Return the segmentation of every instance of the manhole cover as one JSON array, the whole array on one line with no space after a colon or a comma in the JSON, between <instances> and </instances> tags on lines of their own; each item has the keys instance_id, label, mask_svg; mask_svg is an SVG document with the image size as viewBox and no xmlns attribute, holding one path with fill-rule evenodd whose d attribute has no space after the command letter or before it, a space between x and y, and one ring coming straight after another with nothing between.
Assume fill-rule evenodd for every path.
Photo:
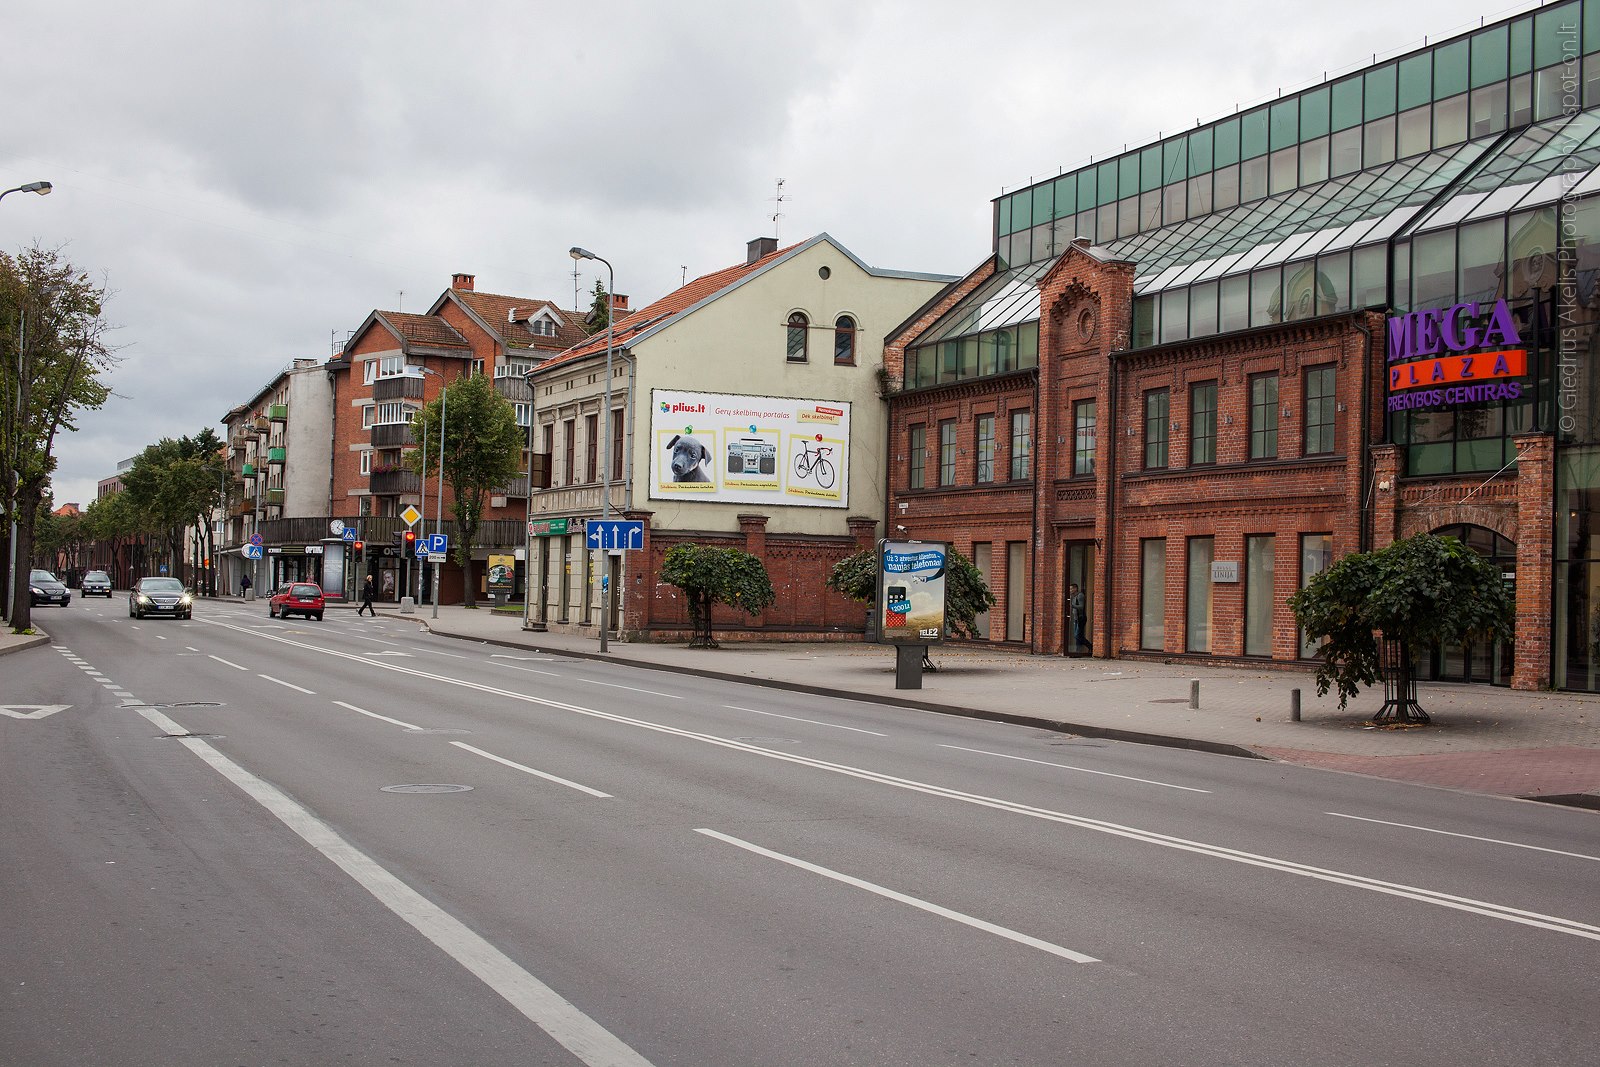
<instances>
[{"instance_id":1,"label":"manhole cover","mask_svg":"<svg viewBox=\"0 0 1600 1067\"><path fill-rule=\"evenodd\" d=\"M746 736L744 737L737 737L733 739L742 742L758 744L797 744L801 742L797 739L778 737Z\"/></svg>"},{"instance_id":2,"label":"manhole cover","mask_svg":"<svg viewBox=\"0 0 1600 1067\"><path fill-rule=\"evenodd\" d=\"M157 737L163 739L220 739L225 735L219 735L207 733L191 733L163 734Z\"/></svg>"},{"instance_id":3,"label":"manhole cover","mask_svg":"<svg viewBox=\"0 0 1600 1067\"><path fill-rule=\"evenodd\" d=\"M404 732L415 734L470 734L472 731L464 729L448 728L409 728Z\"/></svg>"},{"instance_id":4,"label":"manhole cover","mask_svg":"<svg viewBox=\"0 0 1600 1067\"><path fill-rule=\"evenodd\" d=\"M163 706L174 708L220 707L223 706L220 702L206 701L181 701L163 705Z\"/></svg>"},{"instance_id":5,"label":"manhole cover","mask_svg":"<svg viewBox=\"0 0 1600 1067\"><path fill-rule=\"evenodd\" d=\"M473 790L471 786L455 784L439 784L423 783L421 784L404 784L382 787L382 791L394 793L422 794L463 792Z\"/></svg>"}]
</instances>

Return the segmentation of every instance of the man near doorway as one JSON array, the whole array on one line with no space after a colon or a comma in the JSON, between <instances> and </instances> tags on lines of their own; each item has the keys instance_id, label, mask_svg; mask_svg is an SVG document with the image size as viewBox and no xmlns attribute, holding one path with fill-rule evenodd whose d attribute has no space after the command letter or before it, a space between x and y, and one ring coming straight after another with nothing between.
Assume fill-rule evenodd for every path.
<instances>
[{"instance_id":1,"label":"man near doorway","mask_svg":"<svg viewBox=\"0 0 1600 1067\"><path fill-rule=\"evenodd\" d=\"M1092 645L1088 632L1085 598L1079 585L1072 582L1069 586L1069 609L1071 637L1071 650L1076 653L1092 654Z\"/></svg>"}]
</instances>

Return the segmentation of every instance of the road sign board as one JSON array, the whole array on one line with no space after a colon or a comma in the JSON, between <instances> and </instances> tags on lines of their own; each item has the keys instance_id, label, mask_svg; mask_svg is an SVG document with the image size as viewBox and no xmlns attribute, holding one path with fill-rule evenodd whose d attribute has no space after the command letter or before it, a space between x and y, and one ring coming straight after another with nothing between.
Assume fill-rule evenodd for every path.
<instances>
[{"instance_id":1,"label":"road sign board","mask_svg":"<svg viewBox=\"0 0 1600 1067\"><path fill-rule=\"evenodd\" d=\"M249 544L256 546L260 546L263 542L262 536L258 533L250 535Z\"/></svg>"},{"instance_id":2,"label":"road sign board","mask_svg":"<svg viewBox=\"0 0 1600 1067\"><path fill-rule=\"evenodd\" d=\"M409 505L401 512L400 516L408 527L415 526L418 521L422 518L422 513L416 509L414 505Z\"/></svg>"},{"instance_id":3,"label":"road sign board","mask_svg":"<svg viewBox=\"0 0 1600 1067\"><path fill-rule=\"evenodd\" d=\"M447 556L447 552L426 552L425 554L428 562L435 564L442 564L446 562Z\"/></svg>"},{"instance_id":4,"label":"road sign board","mask_svg":"<svg viewBox=\"0 0 1600 1067\"><path fill-rule=\"evenodd\" d=\"M427 559L429 555L428 549L425 540L420 539L415 542L414 551L416 558L421 559Z\"/></svg>"},{"instance_id":5,"label":"road sign board","mask_svg":"<svg viewBox=\"0 0 1600 1067\"><path fill-rule=\"evenodd\" d=\"M263 553L261 544L249 544L241 547L241 551L244 558L254 560L262 559Z\"/></svg>"},{"instance_id":6,"label":"road sign board","mask_svg":"<svg viewBox=\"0 0 1600 1067\"><path fill-rule=\"evenodd\" d=\"M586 544L589 549L619 550L642 550L644 524L642 520L587 520L586 525Z\"/></svg>"},{"instance_id":7,"label":"road sign board","mask_svg":"<svg viewBox=\"0 0 1600 1067\"><path fill-rule=\"evenodd\" d=\"M448 534L437 534L429 535L421 540L425 541L427 546L427 552L438 554L445 554L448 550Z\"/></svg>"},{"instance_id":8,"label":"road sign board","mask_svg":"<svg viewBox=\"0 0 1600 1067\"><path fill-rule=\"evenodd\" d=\"M353 542L358 539L356 529L347 527L341 531L342 540L346 542Z\"/></svg>"}]
</instances>

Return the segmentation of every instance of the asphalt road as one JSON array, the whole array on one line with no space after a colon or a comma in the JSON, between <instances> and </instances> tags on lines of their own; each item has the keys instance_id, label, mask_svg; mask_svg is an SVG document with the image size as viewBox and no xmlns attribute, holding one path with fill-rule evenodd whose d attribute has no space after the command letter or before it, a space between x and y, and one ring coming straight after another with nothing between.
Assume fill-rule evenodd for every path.
<instances>
[{"instance_id":1,"label":"asphalt road","mask_svg":"<svg viewBox=\"0 0 1600 1067\"><path fill-rule=\"evenodd\" d=\"M54 643L0 661L0 1064L397 1064L922 1065L945 1064L1588 1064L1600 1039L1600 818L1596 814L1258 761L1139 746L443 640L396 619L267 620L265 606L199 604L194 621L131 620L120 598L37 610Z\"/></svg>"}]
</instances>

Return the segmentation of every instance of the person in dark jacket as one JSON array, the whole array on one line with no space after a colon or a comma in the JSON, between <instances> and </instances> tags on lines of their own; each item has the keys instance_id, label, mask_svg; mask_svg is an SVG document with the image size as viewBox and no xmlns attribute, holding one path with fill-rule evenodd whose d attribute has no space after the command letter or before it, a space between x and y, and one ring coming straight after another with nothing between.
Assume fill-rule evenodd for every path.
<instances>
[{"instance_id":1,"label":"person in dark jacket","mask_svg":"<svg viewBox=\"0 0 1600 1067\"><path fill-rule=\"evenodd\" d=\"M247 574L243 574L240 580L241 598L247 598L252 585L251 577Z\"/></svg>"},{"instance_id":2,"label":"person in dark jacket","mask_svg":"<svg viewBox=\"0 0 1600 1067\"><path fill-rule=\"evenodd\" d=\"M366 576L362 586L360 606L358 608L358 618L363 611L371 613L374 618L376 613L373 604L375 593L375 583L373 577L369 572Z\"/></svg>"}]
</instances>

